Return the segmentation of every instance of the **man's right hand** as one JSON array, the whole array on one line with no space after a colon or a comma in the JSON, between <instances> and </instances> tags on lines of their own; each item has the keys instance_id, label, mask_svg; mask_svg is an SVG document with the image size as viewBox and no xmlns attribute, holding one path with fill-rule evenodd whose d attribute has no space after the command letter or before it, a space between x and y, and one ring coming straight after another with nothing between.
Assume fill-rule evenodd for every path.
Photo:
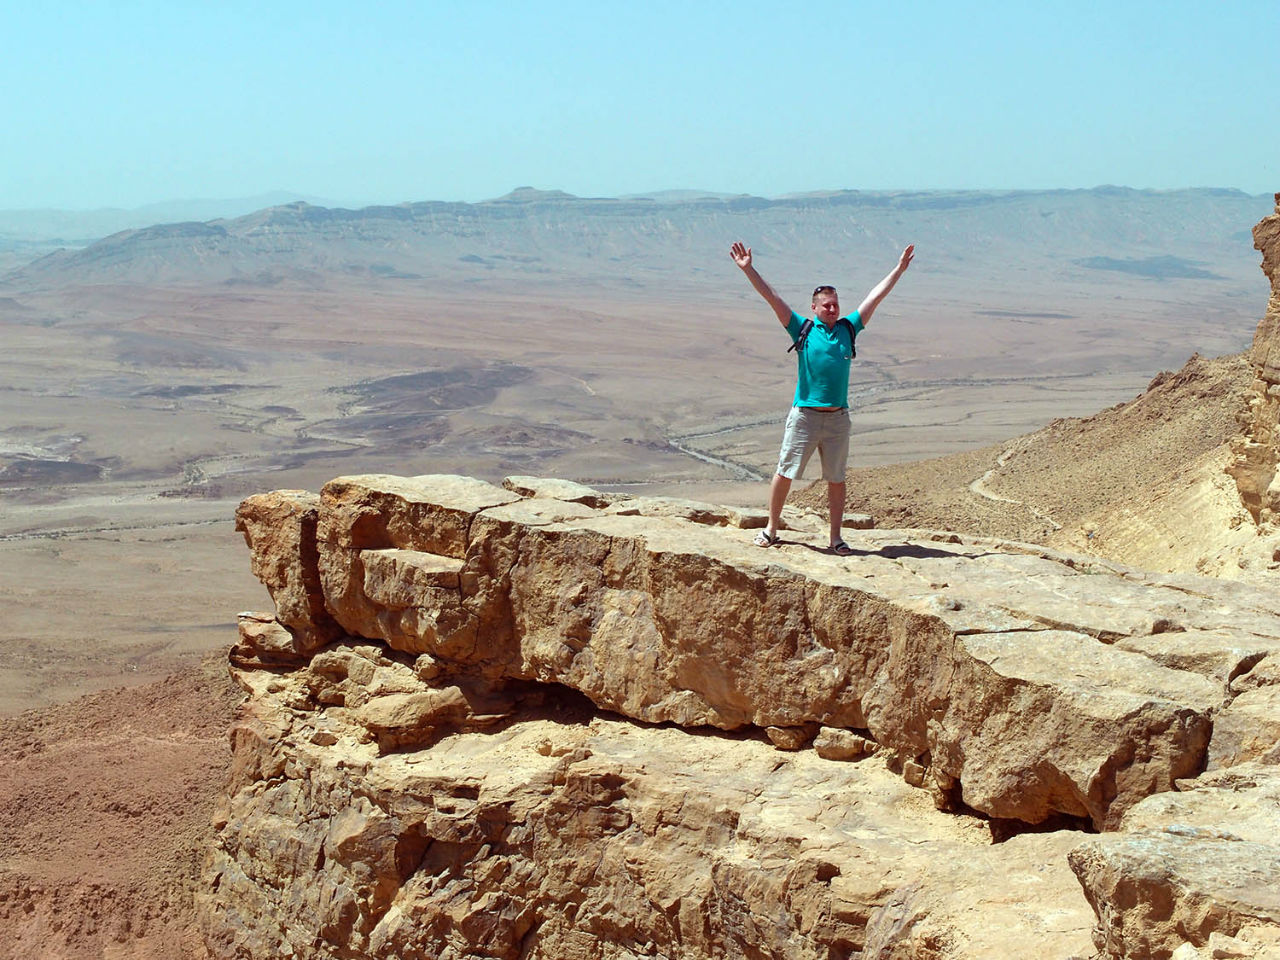
<instances>
[{"instance_id":1,"label":"man's right hand","mask_svg":"<svg viewBox=\"0 0 1280 960\"><path fill-rule=\"evenodd\" d=\"M738 241L733 243L731 247L731 256L739 268L746 270L752 265L752 252L750 248L745 246L742 242Z\"/></svg>"}]
</instances>

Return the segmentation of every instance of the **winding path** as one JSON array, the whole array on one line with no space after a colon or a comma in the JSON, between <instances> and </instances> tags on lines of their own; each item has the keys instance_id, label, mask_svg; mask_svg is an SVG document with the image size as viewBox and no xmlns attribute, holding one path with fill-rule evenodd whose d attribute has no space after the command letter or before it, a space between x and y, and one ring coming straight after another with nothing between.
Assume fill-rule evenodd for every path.
<instances>
[{"instance_id":1,"label":"winding path","mask_svg":"<svg viewBox=\"0 0 1280 960\"><path fill-rule=\"evenodd\" d=\"M993 466L969 484L970 492L989 501L1012 504L1024 507L1036 518L1050 525L1054 531L1061 530L1063 526L1050 516L1024 501L1002 496L991 490L988 485L998 471L1027 446L1028 438L1023 437L1011 442L1004 447Z\"/></svg>"}]
</instances>

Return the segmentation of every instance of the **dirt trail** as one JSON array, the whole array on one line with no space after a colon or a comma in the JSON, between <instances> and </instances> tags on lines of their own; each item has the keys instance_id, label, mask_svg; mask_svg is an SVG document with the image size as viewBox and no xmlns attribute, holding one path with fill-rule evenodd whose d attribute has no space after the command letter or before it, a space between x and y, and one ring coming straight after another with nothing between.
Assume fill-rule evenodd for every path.
<instances>
[{"instance_id":1,"label":"dirt trail","mask_svg":"<svg viewBox=\"0 0 1280 960\"><path fill-rule=\"evenodd\" d=\"M1016 440L1005 446L992 467L970 483L968 488L973 494L996 503L1005 503L1023 507L1030 511L1033 516L1049 525L1052 531L1062 530L1062 525L1047 514L1024 501L1000 495L991 490L989 485L1010 461L1029 446L1030 438L1024 437Z\"/></svg>"}]
</instances>

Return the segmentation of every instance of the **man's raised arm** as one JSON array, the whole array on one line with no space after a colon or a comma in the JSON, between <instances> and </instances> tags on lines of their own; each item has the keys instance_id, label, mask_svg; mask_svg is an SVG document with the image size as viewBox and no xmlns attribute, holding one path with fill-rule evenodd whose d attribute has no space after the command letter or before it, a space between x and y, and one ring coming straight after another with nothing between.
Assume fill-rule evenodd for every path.
<instances>
[{"instance_id":1,"label":"man's raised arm","mask_svg":"<svg viewBox=\"0 0 1280 960\"><path fill-rule=\"evenodd\" d=\"M859 315L864 326L869 323L872 315L881 302L888 294L911 263L914 255L914 245L909 245L903 252L897 265L885 278L870 291L858 308Z\"/></svg>"},{"instance_id":2,"label":"man's raised arm","mask_svg":"<svg viewBox=\"0 0 1280 960\"><path fill-rule=\"evenodd\" d=\"M756 270L752 264L752 251L739 241L731 245L731 257L747 277L752 286L768 303L775 313L780 323L785 327L789 324L792 311L788 304L782 300Z\"/></svg>"}]
</instances>

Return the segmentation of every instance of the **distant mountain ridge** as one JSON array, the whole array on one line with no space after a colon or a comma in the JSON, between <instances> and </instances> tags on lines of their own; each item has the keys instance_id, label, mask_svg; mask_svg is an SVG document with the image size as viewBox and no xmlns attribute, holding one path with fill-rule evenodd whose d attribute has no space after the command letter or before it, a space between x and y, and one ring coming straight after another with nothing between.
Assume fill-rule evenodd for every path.
<instances>
[{"instance_id":1,"label":"distant mountain ridge","mask_svg":"<svg viewBox=\"0 0 1280 960\"><path fill-rule=\"evenodd\" d=\"M1115 270L1115 261L1160 263L1159 277L1213 277L1222 258L1234 258L1249 245L1239 226L1266 214L1270 198L1221 189L1153 191L1101 186L1092 190L1006 191L840 191L773 198L678 192L626 198L582 198L563 192L524 187L481 203L426 201L350 209L290 201L234 217L156 225L120 231L78 250L59 250L3 277L14 285L61 283L276 283L290 279L316 284L331 276L390 277L406 280L556 276L565 279L629 276L643 285L645 273L667 273L688 280L731 239L745 238L779 267L831 272L857 256L886 257L908 241L928 244L935 269L972 270L975 261L997 263L1002 259L1072 261L1077 269Z\"/></svg>"},{"instance_id":2,"label":"distant mountain ridge","mask_svg":"<svg viewBox=\"0 0 1280 960\"><path fill-rule=\"evenodd\" d=\"M188 199L159 202L135 208L104 208L89 210L41 209L16 209L0 210L0 239L33 243L56 243L82 245L121 231L165 223L239 217L267 207L298 201L327 206L339 205L333 201L292 191L274 191L245 198L217 199Z\"/></svg>"}]
</instances>

